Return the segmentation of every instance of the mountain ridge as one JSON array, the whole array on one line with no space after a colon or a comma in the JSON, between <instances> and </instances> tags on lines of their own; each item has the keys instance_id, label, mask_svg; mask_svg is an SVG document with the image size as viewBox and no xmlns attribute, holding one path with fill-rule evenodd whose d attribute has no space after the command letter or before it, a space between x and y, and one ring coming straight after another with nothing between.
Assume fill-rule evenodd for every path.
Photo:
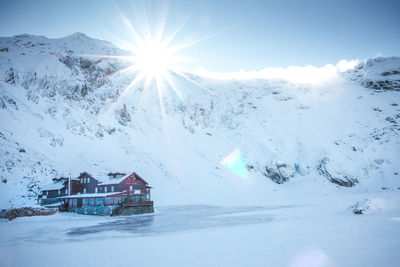
<instances>
[{"instance_id":1,"label":"mountain ridge","mask_svg":"<svg viewBox=\"0 0 400 267\"><path fill-rule=\"evenodd\" d=\"M371 59L343 73L335 73L335 81L322 84L306 84L274 79L226 80L192 74L188 79L173 75L174 82L180 93L166 87L160 100L156 88L137 83L129 90L125 90L136 76L120 72L130 64L111 57L103 58L92 55L120 56L128 53L108 43L76 33L63 38L53 39L29 35L0 38L0 112L2 124L0 128L0 147L2 154L0 165L0 176L4 182L0 183L0 206L4 207L34 205L36 196L42 186L58 176L77 176L80 172L103 173L114 171L137 171L156 189L153 198L160 203L177 203L233 201L257 202L265 200L263 196L277 190L289 194L303 187L331 191L397 190L400 186L398 177L399 131L400 113L398 107L400 100L398 93L400 59L396 57L384 59ZM247 178L236 177L220 164L221 160L235 149L239 150L246 164ZM369 86L369 80L377 86Z\"/></svg>"}]
</instances>

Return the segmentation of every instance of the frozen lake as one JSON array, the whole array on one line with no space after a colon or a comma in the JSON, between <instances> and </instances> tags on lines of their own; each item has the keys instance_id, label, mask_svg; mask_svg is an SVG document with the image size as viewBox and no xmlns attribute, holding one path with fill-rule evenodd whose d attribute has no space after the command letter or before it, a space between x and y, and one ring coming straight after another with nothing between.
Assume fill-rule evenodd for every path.
<instances>
[{"instance_id":1,"label":"frozen lake","mask_svg":"<svg viewBox=\"0 0 400 267\"><path fill-rule=\"evenodd\" d=\"M106 232L117 232L141 235L161 234L212 228L236 226L260 223L267 223L273 220L273 216L261 212L268 211L293 207L294 206L273 206L259 207L255 206L247 207L223 207L204 205L190 205L188 206L176 206L160 207L156 209L156 213L124 217L116 217L115 219L89 226L71 228L67 231L67 235L75 237L82 236L86 238L92 234L100 234Z\"/></svg>"},{"instance_id":2,"label":"frozen lake","mask_svg":"<svg viewBox=\"0 0 400 267\"><path fill-rule=\"evenodd\" d=\"M336 198L337 203L328 198L326 203L313 204L233 206L191 205L156 207L156 213L124 217L111 217L89 216L66 213L40 217L19 218L11 222L0 220L0 256L2 260L1 266L129 266L137 265L144 266L377 266L399 266L400 232L400 217L397 211L389 214L355 215L343 208L343 198Z\"/></svg>"}]
</instances>

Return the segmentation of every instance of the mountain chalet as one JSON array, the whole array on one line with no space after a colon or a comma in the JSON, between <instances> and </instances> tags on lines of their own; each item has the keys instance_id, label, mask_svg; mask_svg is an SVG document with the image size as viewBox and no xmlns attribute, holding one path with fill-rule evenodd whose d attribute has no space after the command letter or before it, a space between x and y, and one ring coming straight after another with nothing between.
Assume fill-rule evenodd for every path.
<instances>
[{"instance_id":1,"label":"mountain chalet","mask_svg":"<svg viewBox=\"0 0 400 267\"><path fill-rule=\"evenodd\" d=\"M94 177L86 172L82 172L78 178L54 178L53 183L43 187L42 194L38 196L39 202L42 206L49 207L57 207L64 210L81 214L100 215L128 215L154 212L153 203L150 197L150 187L146 181L135 172L130 174L118 173L110 173L101 180L98 176Z\"/></svg>"}]
</instances>

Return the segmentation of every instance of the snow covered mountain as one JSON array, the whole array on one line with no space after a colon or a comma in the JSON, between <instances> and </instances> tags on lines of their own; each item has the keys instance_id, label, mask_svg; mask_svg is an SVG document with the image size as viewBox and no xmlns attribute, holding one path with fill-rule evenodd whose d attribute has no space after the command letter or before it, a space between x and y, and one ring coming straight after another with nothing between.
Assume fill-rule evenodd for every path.
<instances>
[{"instance_id":1,"label":"snow covered mountain","mask_svg":"<svg viewBox=\"0 0 400 267\"><path fill-rule=\"evenodd\" d=\"M226 78L186 73L186 79L177 75L171 75L179 94L170 88L163 91L161 101L156 87L145 89L143 82L135 84L130 90L125 90L136 76L120 71L128 64L111 57L94 57L93 55L121 56L129 54L105 41L91 39L80 32L60 39L50 39L41 36L21 35L0 39L0 178L0 207L34 205L40 188L54 177L76 176L83 171L99 175L113 171L136 171L154 187L153 198L157 204L178 203L249 202L265 201L276 192L284 192L281 196L294 194L298 191L311 192L399 190L400 186L400 107L400 57L370 59L345 72L339 72L336 66L329 79L316 83L294 82L288 79L261 78ZM219 162L234 149L239 149L246 165L247 174L242 177L234 175Z\"/></svg>"}]
</instances>

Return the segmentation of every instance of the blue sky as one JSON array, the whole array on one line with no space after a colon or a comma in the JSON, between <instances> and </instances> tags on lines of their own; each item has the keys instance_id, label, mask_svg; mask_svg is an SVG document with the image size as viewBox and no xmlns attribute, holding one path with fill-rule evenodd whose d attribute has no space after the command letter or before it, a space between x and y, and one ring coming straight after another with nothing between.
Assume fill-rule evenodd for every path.
<instances>
[{"instance_id":1,"label":"blue sky","mask_svg":"<svg viewBox=\"0 0 400 267\"><path fill-rule=\"evenodd\" d=\"M114 36L133 42L134 40L122 22L118 9L128 18L139 32L144 28L145 14L151 26L158 26L160 15L168 7L165 33L170 33L186 20L186 23L176 37L175 42L205 39L183 50L180 52L194 60L185 66L190 69L201 67L213 71L259 70L265 67L286 67L290 65L307 65L322 66L329 63L335 64L341 59L363 59L378 56L400 56L400 1L350 1L310 1L306 0L300 1L228 1L224 0L180 1L119 1L101 0L71 1L43 0L17 0L11 1L1 0L0 11L0 36L10 36L22 33L42 35L53 38L65 36L75 32L83 32L92 37L111 41L115 43L119 42Z\"/></svg>"}]
</instances>

